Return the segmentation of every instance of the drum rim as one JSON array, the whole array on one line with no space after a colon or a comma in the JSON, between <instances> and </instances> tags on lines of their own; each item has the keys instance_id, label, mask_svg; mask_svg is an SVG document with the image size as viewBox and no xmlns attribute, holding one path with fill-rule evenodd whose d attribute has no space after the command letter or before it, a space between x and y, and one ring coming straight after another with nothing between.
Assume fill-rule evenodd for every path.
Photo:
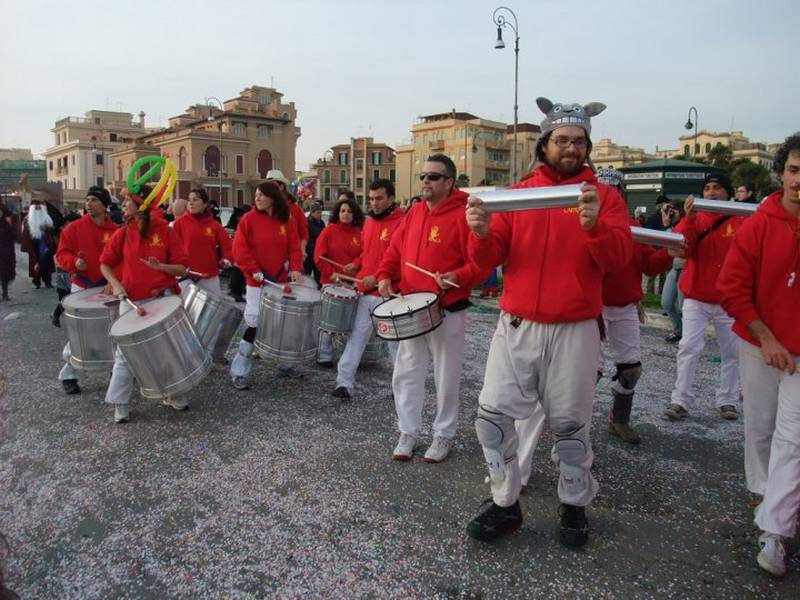
<instances>
[{"instance_id":1,"label":"drum rim","mask_svg":"<svg viewBox=\"0 0 800 600\"><path fill-rule=\"evenodd\" d=\"M62 301L62 305L65 309L70 308L81 309L97 309L102 307L106 309L110 308L107 303L120 300L116 297L109 294L103 294L101 285L93 287L81 289L80 291L73 292L64 297ZM105 300L80 305L72 304L74 300L83 301L83 296L88 296L87 292L101 293L105 298Z\"/></svg>"},{"instance_id":2,"label":"drum rim","mask_svg":"<svg viewBox=\"0 0 800 600\"><path fill-rule=\"evenodd\" d=\"M150 323L145 327L135 331L130 331L123 333L114 333L113 328L130 314L137 315L135 310L131 310L120 316L113 323L109 331L109 335L120 337L127 337L131 335L138 334L152 326L163 323L168 318L173 316L175 310L179 307L186 313L181 296L171 295L153 299L147 302L140 302L145 309L154 302L159 301L177 301L175 308L161 319Z\"/></svg>"},{"instance_id":3,"label":"drum rim","mask_svg":"<svg viewBox=\"0 0 800 600\"><path fill-rule=\"evenodd\" d=\"M333 284L326 284L322 287L321 294L322 295L344 300L357 300L361 294L358 290L343 285ZM339 295L334 292L330 291L335 288L344 289L351 293L353 295Z\"/></svg>"},{"instance_id":4,"label":"drum rim","mask_svg":"<svg viewBox=\"0 0 800 600\"><path fill-rule=\"evenodd\" d=\"M442 312L440 320L430 329L422 333L416 333L416 334L399 337L386 338L382 336L378 332L376 327L375 332L378 337L383 340L388 342L393 341L398 341L396 342L412 339L426 335L437 329L444 321L446 314ZM373 328L374 326L374 320L373 322Z\"/></svg>"},{"instance_id":5,"label":"drum rim","mask_svg":"<svg viewBox=\"0 0 800 600\"><path fill-rule=\"evenodd\" d=\"M429 295L434 297L434 301L419 307L411 309L410 312L413 313L424 308L432 306L439 303L441 296L432 292L422 291L420 292L414 292L403 295L404 298L414 295ZM399 300L399 298L393 298L386 299L374 307L370 314L375 315L376 311L382 306L388 303ZM387 318L395 316L400 316L400 314L408 314L410 310L407 310L402 313L395 314L377 315L376 318Z\"/></svg>"}]
</instances>

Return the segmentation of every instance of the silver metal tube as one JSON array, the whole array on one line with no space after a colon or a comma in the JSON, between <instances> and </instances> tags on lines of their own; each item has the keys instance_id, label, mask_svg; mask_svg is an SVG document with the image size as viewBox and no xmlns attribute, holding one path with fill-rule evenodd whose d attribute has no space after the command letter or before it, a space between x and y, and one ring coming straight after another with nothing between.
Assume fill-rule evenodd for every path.
<instances>
[{"instance_id":1,"label":"silver metal tube","mask_svg":"<svg viewBox=\"0 0 800 600\"><path fill-rule=\"evenodd\" d=\"M535 209L558 208L570 208L577 207L583 184L570 184L572 185L509 189L477 192L472 195L483 200L483 208L488 212L503 212Z\"/></svg>"},{"instance_id":2,"label":"silver metal tube","mask_svg":"<svg viewBox=\"0 0 800 600\"><path fill-rule=\"evenodd\" d=\"M732 201L726 201L702 199L695 199L694 204L695 211L709 212L740 216L749 216L755 213L759 205L748 203Z\"/></svg>"},{"instance_id":3,"label":"silver metal tube","mask_svg":"<svg viewBox=\"0 0 800 600\"><path fill-rule=\"evenodd\" d=\"M684 248L685 240L683 234L655 230L635 226L631 226L631 231L634 241L651 245L656 246L678 249Z\"/></svg>"}]
</instances>

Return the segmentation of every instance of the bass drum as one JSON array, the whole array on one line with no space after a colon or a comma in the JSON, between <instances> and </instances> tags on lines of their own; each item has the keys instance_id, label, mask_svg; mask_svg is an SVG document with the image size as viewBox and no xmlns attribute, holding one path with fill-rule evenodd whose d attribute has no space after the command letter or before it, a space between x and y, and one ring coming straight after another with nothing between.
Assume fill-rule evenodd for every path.
<instances>
[{"instance_id":1,"label":"bass drum","mask_svg":"<svg viewBox=\"0 0 800 600\"><path fill-rule=\"evenodd\" d=\"M170 296L140 303L147 313L142 317L134 310L127 310L111 327L110 335L128 362L130 370L139 382L142 396L149 398L159 398L186 393L194 387L208 374L212 367L212 356L202 344L188 315L182 305L180 297Z\"/></svg>"},{"instance_id":2,"label":"bass drum","mask_svg":"<svg viewBox=\"0 0 800 600\"><path fill-rule=\"evenodd\" d=\"M84 370L111 370L114 360L114 348L109 332L113 323L117 319L119 301L116 297L104 294L101 287L94 287L70 294L63 299L62 304L64 311L62 319L69 343L71 352L70 363L74 368Z\"/></svg>"},{"instance_id":3,"label":"bass drum","mask_svg":"<svg viewBox=\"0 0 800 600\"><path fill-rule=\"evenodd\" d=\"M285 294L281 290L269 285L262 287L258 325L254 345L262 357L275 359L282 364L296 364L315 360L317 352L319 334L318 327L320 311L321 293L315 288L290 283L292 292Z\"/></svg>"},{"instance_id":4,"label":"bass drum","mask_svg":"<svg viewBox=\"0 0 800 600\"><path fill-rule=\"evenodd\" d=\"M236 331L243 319L243 313L231 299L217 295L202 288L191 282L181 293L184 308L188 314L204 347L211 353L213 360L220 362L224 360L226 352Z\"/></svg>"},{"instance_id":5,"label":"bass drum","mask_svg":"<svg viewBox=\"0 0 800 600\"><path fill-rule=\"evenodd\" d=\"M378 337L373 330L361 358L359 366L366 366L373 365L379 362L384 358L388 356L388 347L386 341ZM343 353L349 338L341 336L332 336L333 346L339 357Z\"/></svg>"}]
</instances>

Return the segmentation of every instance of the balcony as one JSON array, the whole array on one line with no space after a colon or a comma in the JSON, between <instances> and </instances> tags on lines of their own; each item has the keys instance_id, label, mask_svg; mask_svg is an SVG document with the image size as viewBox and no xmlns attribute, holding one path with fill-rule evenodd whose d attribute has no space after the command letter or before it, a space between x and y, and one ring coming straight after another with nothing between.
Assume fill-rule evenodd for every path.
<instances>
[{"instance_id":1,"label":"balcony","mask_svg":"<svg viewBox=\"0 0 800 600\"><path fill-rule=\"evenodd\" d=\"M445 147L445 145L444 140L437 140L429 142L429 149L435 151L444 151Z\"/></svg>"}]
</instances>

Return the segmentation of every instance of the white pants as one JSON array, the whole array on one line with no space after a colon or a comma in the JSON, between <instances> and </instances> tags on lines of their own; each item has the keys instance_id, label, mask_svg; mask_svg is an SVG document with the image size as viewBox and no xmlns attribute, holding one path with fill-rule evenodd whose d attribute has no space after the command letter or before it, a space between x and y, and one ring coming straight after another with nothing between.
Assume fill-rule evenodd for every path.
<instances>
[{"instance_id":1,"label":"white pants","mask_svg":"<svg viewBox=\"0 0 800 600\"><path fill-rule=\"evenodd\" d=\"M374 330L373 324L370 315L374 308L384 300L380 296L370 295L362 295L359 299L353 326L346 345L337 365L337 376L336 387L345 387L351 393L355 385L356 373L367 344ZM398 349L398 342L388 342L388 348L392 364L394 364Z\"/></svg>"},{"instance_id":2,"label":"white pants","mask_svg":"<svg viewBox=\"0 0 800 600\"><path fill-rule=\"evenodd\" d=\"M800 508L800 370L793 375L765 364L758 348L743 341L741 353L741 371L745 402L745 465L748 487L752 492L763 493L764 497L756 512L755 523L763 531L790 538L795 535L798 512ZM794 359L800 368L800 355Z\"/></svg>"},{"instance_id":3,"label":"white pants","mask_svg":"<svg viewBox=\"0 0 800 600\"><path fill-rule=\"evenodd\" d=\"M688 410L692 408L695 402L695 396L693 388L697 368L705 343L705 331L709 323L714 323L721 359L720 383L716 395L716 406L737 405L739 397L739 382L738 365L739 339L732 331L733 320L720 305L701 302L686 297L683 307L683 336L679 344L677 359L677 375L674 389L671 396L671 402L679 405Z\"/></svg>"},{"instance_id":4,"label":"white pants","mask_svg":"<svg viewBox=\"0 0 800 600\"><path fill-rule=\"evenodd\" d=\"M72 366L70 361L71 355L71 350L69 341L68 340L62 350L62 358L65 362L58 375L58 380L62 382L66 380L77 380L79 377L78 371ZM74 283L71 282L70 293L75 293L83 290L83 288Z\"/></svg>"},{"instance_id":5,"label":"white pants","mask_svg":"<svg viewBox=\"0 0 800 600\"><path fill-rule=\"evenodd\" d=\"M329 362L333 361L333 348L332 337L330 333L321 330L319 331L318 350L318 362Z\"/></svg>"},{"instance_id":6,"label":"white pants","mask_svg":"<svg viewBox=\"0 0 800 600\"><path fill-rule=\"evenodd\" d=\"M600 350L600 336L596 320L590 320L573 323L544 324L523 320L514 328L511 315L502 311L488 354L484 383L479 400L480 405L494 412L499 412L523 423L522 429L530 439L541 430L537 423L537 408L541 408L556 439L550 456L560 470L558 493L561 503L585 507L592 501L599 487L590 470L593 459L589 432L591 423L593 394L595 386L597 358ZM507 477L499 483L492 482L493 501L500 506L510 506L516 502L522 483L519 453L514 453L507 464ZM532 445L525 458L529 465L533 449Z\"/></svg>"},{"instance_id":7,"label":"white pants","mask_svg":"<svg viewBox=\"0 0 800 600\"><path fill-rule=\"evenodd\" d=\"M219 276L213 276L215 277L206 278L195 281L191 279L185 279L179 282L179 286L183 292L188 287L190 283L195 283L199 288L214 294L221 296L222 293Z\"/></svg>"},{"instance_id":8,"label":"white pants","mask_svg":"<svg viewBox=\"0 0 800 600\"><path fill-rule=\"evenodd\" d=\"M246 303L244 313L244 319L247 327L257 327L260 309L260 301L262 289L258 287L247 285L245 297Z\"/></svg>"},{"instance_id":9,"label":"white pants","mask_svg":"<svg viewBox=\"0 0 800 600\"><path fill-rule=\"evenodd\" d=\"M398 348L392 381L399 431L418 437L421 426L422 414L425 397L425 383L431 356L433 360L434 380L437 396L437 410L433 425L434 435L450 438L454 437L457 426L461 372L465 339L466 310L446 312L442 324L435 330L423 336L401 341Z\"/></svg>"},{"instance_id":10,"label":"white pants","mask_svg":"<svg viewBox=\"0 0 800 600\"><path fill-rule=\"evenodd\" d=\"M521 487L527 486L531 473L533 455L538 444L543 428L545 420L545 413L540 403L536 403L532 415L526 419L515 421L515 427L519 440L517 452L519 459L520 481Z\"/></svg>"},{"instance_id":11,"label":"white pants","mask_svg":"<svg viewBox=\"0 0 800 600\"><path fill-rule=\"evenodd\" d=\"M611 360L616 364L628 364L641 362L640 339L640 323L636 304L630 304L622 307L603 306L603 315L606 331L606 345L609 351ZM601 366L600 371L602 371L603 363L601 354Z\"/></svg>"}]
</instances>

